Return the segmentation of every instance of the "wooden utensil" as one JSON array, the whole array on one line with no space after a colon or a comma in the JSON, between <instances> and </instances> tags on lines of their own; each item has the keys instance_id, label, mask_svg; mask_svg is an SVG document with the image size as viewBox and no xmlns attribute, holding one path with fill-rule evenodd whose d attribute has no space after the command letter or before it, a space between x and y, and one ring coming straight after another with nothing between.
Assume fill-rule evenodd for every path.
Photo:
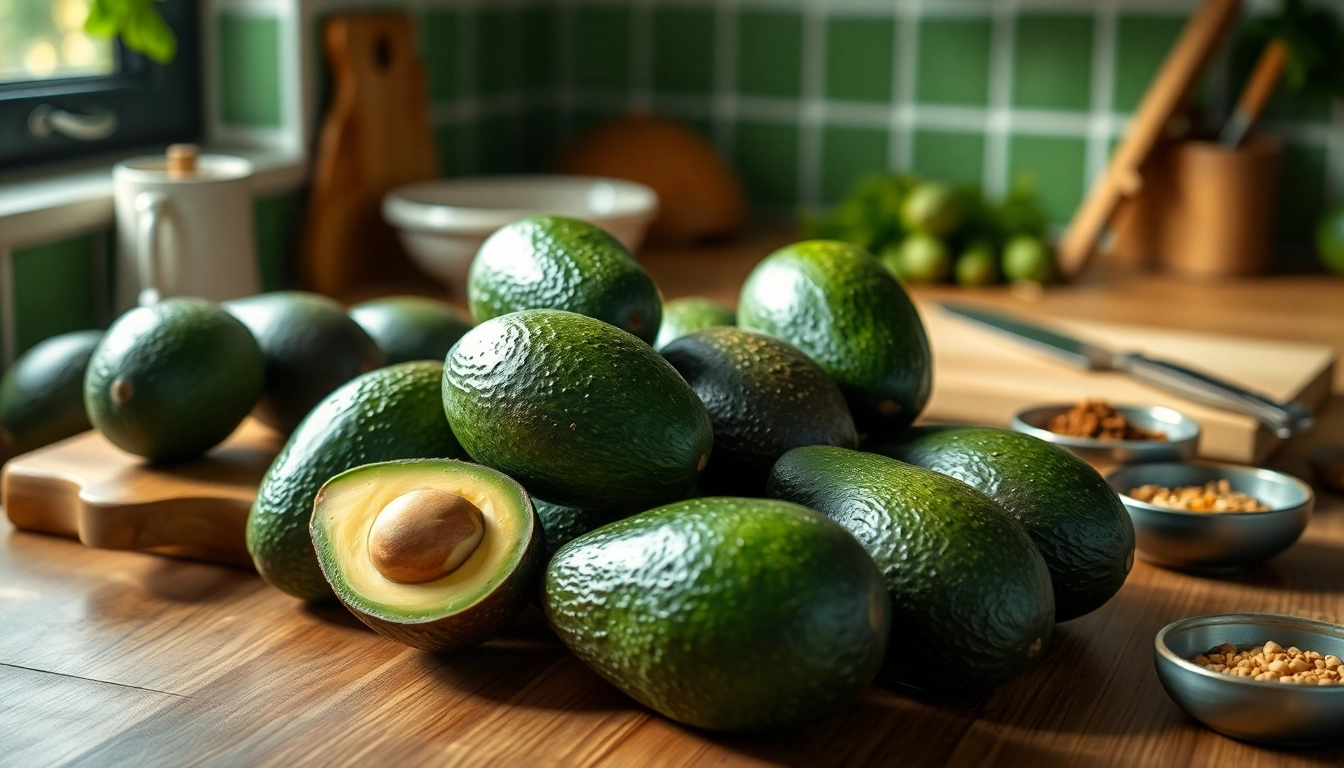
<instances>
[{"instance_id":1,"label":"wooden utensil","mask_svg":"<svg viewBox=\"0 0 1344 768\"><path fill-rule=\"evenodd\" d=\"M1243 141L1250 128L1260 116L1278 84L1287 63L1290 51L1286 43L1276 39L1269 44L1262 53L1234 110L1219 137L1219 143L1225 146L1235 148Z\"/></svg>"},{"instance_id":2,"label":"wooden utensil","mask_svg":"<svg viewBox=\"0 0 1344 768\"><path fill-rule=\"evenodd\" d=\"M93 430L10 460L0 474L0 492L7 515L16 528L75 538L88 546L109 549L137 550L252 568L245 544L245 521L261 479L284 442L280 435L250 418L227 440L200 461L157 467L117 448Z\"/></svg>"},{"instance_id":3,"label":"wooden utensil","mask_svg":"<svg viewBox=\"0 0 1344 768\"><path fill-rule=\"evenodd\" d=\"M432 136L423 66L416 57L413 25L405 13L337 15L328 20L325 29L325 42L334 81L334 97L321 131L303 241L301 279L307 288L331 295L340 294L373 278L419 276L403 253L392 228L381 219L382 197L396 186L437 177L438 165Z\"/></svg>"},{"instance_id":4,"label":"wooden utensil","mask_svg":"<svg viewBox=\"0 0 1344 768\"><path fill-rule=\"evenodd\" d=\"M1057 257L1060 274L1069 279L1076 277L1092 257L1103 232L1121 201L1138 193L1143 184L1142 171L1145 163L1163 135L1170 120L1207 65L1215 50L1228 33L1240 7L1240 0L1205 0L1199 11L1191 18L1144 97L1127 134L1114 154L1105 174L1095 182L1059 244Z\"/></svg>"}]
</instances>

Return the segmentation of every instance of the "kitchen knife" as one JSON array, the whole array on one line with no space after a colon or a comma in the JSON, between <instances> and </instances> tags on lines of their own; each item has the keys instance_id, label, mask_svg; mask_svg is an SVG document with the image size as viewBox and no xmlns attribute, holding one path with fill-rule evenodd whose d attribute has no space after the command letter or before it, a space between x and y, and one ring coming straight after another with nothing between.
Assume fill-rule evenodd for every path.
<instances>
[{"instance_id":1,"label":"kitchen knife","mask_svg":"<svg viewBox=\"0 0 1344 768\"><path fill-rule=\"evenodd\" d=\"M1279 403L1241 388L1231 383L1171 362L1132 352L1117 352L1073 338L1020 318L962 303L946 302L941 305L945 311L1011 337L1037 350L1051 355L1076 367L1089 370L1122 372L1139 381L1192 400L1254 417L1279 438L1288 438L1310 430L1314 421L1313 407L1297 402Z\"/></svg>"}]
</instances>

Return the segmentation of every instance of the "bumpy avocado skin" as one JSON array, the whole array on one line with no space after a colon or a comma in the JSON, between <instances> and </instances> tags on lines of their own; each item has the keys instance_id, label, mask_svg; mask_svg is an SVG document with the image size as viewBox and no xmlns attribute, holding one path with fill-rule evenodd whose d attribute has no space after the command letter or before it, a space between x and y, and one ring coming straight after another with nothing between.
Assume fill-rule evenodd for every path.
<instances>
[{"instance_id":1,"label":"bumpy avocado skin","mask_svg":"<svg viewBox=\"0 0 1344 768\"><path fill-rule=\"evenodd\" d=\"M224 440L243 420L261 397L264 377L264 358L253 336L243 324L215 304L198 298L170 298L151 306L130 310L115 321L101 340L88 365L84 385L85 406L91 423L111 442L126 451L155 461L170 462L196 458Z\"/></svg>"},{"instance_id":2,"label":"bumpy avocado skin","mask_svg":"<svg viewBox=\"0 0 1344 768\"><path fill-rule=\"evenodd\" d=\"M443 415L439 387L443 365L429 361L418 361L382 368L357 377L330 394L299 424L263 478L247 522L247 547L263 580L291 595L306 600L331 599L332 592L319 567L308 530L316 493L330 478L353 467L376 462L414 458L463 458L463 453Z\"/></svg>"},{"instance_id":3,"label":"bumpy avocado skin","mask_svg":"<svg viewBox=\"0 0 1344 768\"><path fill-rule=\"evenodd\" d=\"M96 346L103 336L103 331L88 330L60 334L38 343L21 355L5 372L0 382L0 464L10 458L88 430L92 428L85 408L83 392L86 368Z\"/></svg>"},{"instance_id":4,"label":"bumpy avocado skin","mask_svg":"<svg viewBox=\"0 0 1344 768\"><path fill-rule=\"evenodd\" d=\"M384 355L359 325L349 318L341 304L327 297L302 291L283 291L263 294L226 302L224 308L248 327L263 352L266 370L264 392L253 413L259 420L283 434L289 434L325 396L357 375L383 366Z\"/></svg>"},{"instance_id":5,"label":"bumpy avocado skin","mask_svg":"<svg viewBox=\"0 0 1344 768\"><path fill-rule=\"evenodd\" d=\"M1024 525L1050 570L1058 621L1076 618L1097 609L1121 589L1133 564L1135 543L1133 524L1118 496L1095 469L1068 451L1027 435L993 427L941 426L910 429L891 442L875 446L869 450L952 477L981 490Z\"/></svg>"},{"instance_id":6,"label":"bumpy avocado skin","mask_svg":"<svg viewBox=\"0 0 1344 768\"><path fill-rule=\"evenodd\" d=\"M926 405L933 385L930 347L919 315L903 288L874 257L856 246L834 241L815 240L798 243L776 251L756 266L743 285L738 307L738 326L777 337L797 346L837 381L846 397L859 432L872 435L891 433L913 422Z\"/></svg>"},{"instance_id":7,"label":"bumpy avocado skin","mask_svg":"<svg viewBox=\"0 0 1344 768\"><path fill-rule=\"evenodd\" d=\"M873 454L815 445L790 451L776 464L770 480L769 495L803 504L829 517L858 537L884 574L892 606L892 643L882 677L935 692L958 694L979 693L1019 675L1037 657L1048 640L1054 621L1053 593L1045 563L1022 527L994 502L971 487L943 475Z\"/></svg>"},{"instance_id":8,"label":"bumpy avocado skin","mask_svg":"<svg viewBox=\"0 0 1344 768\"><path fill-rule=\"evenodd\" d=\"M616 239L592 223L560 216L545 215L526 218L505 226L491 235L478 251L468 273L468 297L473 318L477 323L509 313L529 309L559 309L599 319L629 332L650 344L657 338L662 314L662 299L651 278Z\"/></svg>"},{"instance_id":9,"label":"bumpy avocado skin","mask_svg":"<svg viewBox=\"0 0 1344 768\"><path fill-rule=\"evenodd\" d=\"M797 505L770 500L717 497L678 502L606 525L565 545L551 561L543 581L543 607L551 627L566 646L599 674L636 700L678 722L719 731L771 731L813 723L839 711L871 682L887 645L888 606L880 573L858 543L839 526Z\"/></svg>"},{"instance_id":10,"label":"bumpy avocado skin","mask_svg":"<svg viewBox=\"0 0 1344 768\"><path fill-rule=\"evenodd\" d=\"M364 329L383 352L388 365L415 360L444 360L449 350L472 326L447 304L427 298L415 296L395 296L362 302L348 309L349 316Z\"/></svg>"},{"instance_id":11,"label":"bumpy avocado skin","mask_svg":"<svg viewBox=\"0 0 1344 768\"><path fill-rule=\"evenodd\" d=\"M554 310L525 310L486 321L469 332L451 351L444 366L443 407L455 433L472 459L512 476L535 494L556 503L604 513L632 513L682 497L708 461L713 439L709 417L695 392L667 362L648 345L609 324L582 315Z\"/></svg>"},{"instance_id":12,"label":"bumpy avocado skin","mask_svg":"<svg viewBox=\"0 0 1344 768\"><path fill-rule=\"evenodd\" d=\"M712 457L698 482L710 494L763 496L771 467L789 449L809 445L829 445L854 448L857 442L856 429L843 396L835 382L809 358L793 346L775 338L732 327L716 327L693 332L669 344L661 352L698 394L710 416L715 439Z\"/></svg>"},{"instance_id":13,"label":"bumpy avocado skin","mask_svg":"<svg viewBox=\"0 0 1344 768\"><path fill-rule=\"evenodd\" d=\"M490 469L458 460L414 460L381 463L355 468L336 476L323 487L343 479L359 482L378 482L379 473L388 468L420 467L436 474L435 483L450 482L453 474L468 474L497 486L496 509L507 508L509 512L526 518L521 535L525 541L522 554L517 563L486 596L464 609L448 615L432 618L416 618L379 610L371 606L349 586L340 570L334 553L337 543L319 522L319 516L315 511L310 526L310 534L321 571L342 603L361 621L385 637L420 650L450 652L478 645L497 635L511 625L535 594L541 566L539 560L541 545L540 526L528 495L515 481ZM321 489L317 495L316 510L321 511L323 496Z\"/></svg>"},{"instance_id":14,"label":"bumpy avocado skin","mask_svg":"<svg viewBox=\"0 0 1344 768\"><path fill-rule=\"evenodd\" d=\"M694 296L679 298L665 302L663 306L662 321L654 347L660 351L673 341L695 331L713 327L732 326L736 324L736 314L732 309L705 297Z\"/></svg>"}]
</instances>

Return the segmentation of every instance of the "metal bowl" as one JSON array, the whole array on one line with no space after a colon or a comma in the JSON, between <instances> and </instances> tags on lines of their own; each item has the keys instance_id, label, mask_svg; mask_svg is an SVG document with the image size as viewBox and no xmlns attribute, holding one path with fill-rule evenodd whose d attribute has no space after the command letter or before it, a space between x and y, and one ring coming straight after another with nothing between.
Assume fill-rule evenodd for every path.
<instances>
[{"instance_id":1,"label":"metal bowl","mask_svg":"<svg viewBox=\"0 0 1344 768\"><path fill-rule=\"evenodd\" d=\"M1104 440L1066 436L1049 431L1048 424L1056 416L1069 411L1073 405L1050 405L1027 408L1017 412L1010 421L1012 429L1068 449L1089 463L1107 465L1150 462L1187 461L1195 457L1200 435L1200 426L1194 420L1172 409L1159 406L1112 406L1132 424L1147 430L1161 432L1168 438L1164 441L1146 440Z\"/></svg>"},{"instance_id":2,"label":"metal bowl","mask_svg":"<svg viewBox=\"0 0 1344 768\"><path fill-rule=\"evenodd\" d=\"M1187 618L1168 625L1156 634L1154 652L1157 675L1170 697L1190 715L1215 731L1239 740L1275 746L1314 746L1344 739L1344 686L1311 686L1258 681L1209 671L1187 660L1228 642L1243 650L1271 641L1309 651L1344 657L1344 627L1295 617L1266 614L1226 614Z\"/></svg>"},{"instance_id":3,"label":"metal bowl","mask_svg":"<svg viewBox=\"0 0 1344 768\"><path fill-rule=\"evenodd\" d=\"M1134 523L1138 555L1149 562L1184 570L1203 571L1228 571L1248 567L1280 553L1297 541L1308 523L1315 499L1311 487L1293 476L1271 470L1218 463L1135 464L1109 473L1106 480L1120 495ZM1148 483L1170 488L1203 484L1227 478L1233 490L1254 496L1272 509L1268 512L1216 513L1175 510L1136 500L1127 494L1133 489Z\"/></svg>"}]
</instances>

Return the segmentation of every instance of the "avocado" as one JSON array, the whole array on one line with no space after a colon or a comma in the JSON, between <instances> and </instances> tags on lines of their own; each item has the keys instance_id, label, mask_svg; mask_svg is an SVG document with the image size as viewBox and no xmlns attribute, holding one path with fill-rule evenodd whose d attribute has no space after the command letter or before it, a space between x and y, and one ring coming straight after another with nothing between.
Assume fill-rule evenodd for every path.
<instances>
[{"instance_id":1,"label":"avocado","mask_svg":"<svg viewBox=\"0 0 1344 768\"><path fill-rule=\"evenodd\" d=\"M814 445L789 451L773 468L769 486L770 496L811 506L857 536L884 574L892 608L892 643L882 673L883 678L939 693L976 694L1019 675L1041 653L1053 627L1054 607L1048 568L1024 529L989 497L955 479L878 455Z\"/></svg>"},{"instance_id":2,"label":"avocado","mask_svg":"<svg viewBox=\"0 0 1344 768\"><path fill-rule=\"evenodd\" d=\"M780 338L799 348L834 378L844 392L859 432L871 435L889 433L912 423L926 405L932 386L931 352L919 314L901 286L877 259L858 247L835 241L813 240L790 245L773 253L754 268L743 286L738 308L738 326Z\"/></svg>"},{"instance_id":3,"label":"avocado","mask_svg":"<svg viewBox=\"0 0 1344 768\"><path fill-rule=\"evenodd\" d=\"M339 599L359 619L384 636L421 650L452 651L481 643L509 625L525 607L536 586L539 527L530 499L521 486L500 472L462 461L431 459L377 463L350 469L330 479L317 494L309 528L320 568Z\"/></svg>"},{"instance_id":4,"label":"avocado","mask_svg":"<svg viewBox=\"0 0 1344 768\"><path fill-rule=\"evenodd\" d=\"M532 497L542 531L542 562L548 562L559 548L576 538L610 521L611 516L586 510L582 508L556 504Z\"/></svg>"},{"instance_id":5,"label":"avocado","mask_svg":"<svg viewBox=\"0 0 1344 768\"><path fill-rule=\"evenodd\" d=\"M869 450L955 478L976 488L994 500L1025 527L1049 568L1054 591L1057 621L1073 619L1099 608L1121 588L1134 562L1135 535L1132 522L1118 496L1095 469L1070 452L1029 435L991 427L943 426L911 429L894 441Z\"/></svg>"},{"instance_id":6,"label":"avocado","mask_svg":"<svg viewBox=\"0 0 1344 768\"><path fill-rule=\"evenodd\" d=\"M532 492L553 502L603 513L631 513L677 499L688 490L708 461L713 439L709 417L701 401L671 365L643 341L605 322L570 312L543 309L516 312L483 322L463 337L448 355L443 374L443 406L455 434L472 459L512 476Z\"/></svg>"},{"instance_id":7,"label":"avocado","mask_svg":"<svg viewBox=\"0 0 1344 768\"><path fill-rule=\"evenodd\" d=\"M498 230L481 245L468 272L468 295L472 317L477 323L516 311L530 309L559 309L599 319L629 332L651 344L660 330L662 300L651 278L616 239L594 224L568 217L544 215L521 219Z\"/></svg>"},{"instance_id":8,"label":"avocado","mask_svg":"<svg viewBox=\"0 0 1344 768\"><path fill-rule=\"evenodd\" d=\"M445 303L417 296L395 296L362 302L348 309L349 316L364 329L382 351L388 365L415 360L444 360L449 349L471 328L471 324Z\"/></svg>"},{"instance_id":9,"label":"avocado","mask_svg":"<svg viewBox=\"0 0 1344 768\"><path fill-rule=\"evenodd\" d=\"M718 731L767 731L802 726L830 716L849 704L873 679L887 645L889 610L881 574L856 540L841 527L802 506L773 500L715 497L678 502L603 526L567 544L552 558L543 581L543 606L549 625L564 644L597 673L637 701L678 722Z\"/></svg>"},{"instance_id":10,"label":"avocado","mask_svg":"<svg viewBox=\"0 0 1344 768\"><path fill-rule=\"evenodd\" d=\"M12 457L89 430L91 425L85 409L83 391L86 368L95 348L103 335L103 331L87 330L57 335L38 343L21 355L5 372L0 382L0 464Z\"/></svg>"},{"instance_id":11,"label":"avocado","mask_svg":"<svg viewBox=\"0 0 1344 768\"><path fill-rule=\"evenodd\" d=\"M133 309L116 319L97 346L88 366L84 384L85 406L91 423L113 444L126 451L158 462L181 461L198 457L228 437L259 401L264 381L264 357L248 328L217 305L198 298L170 298L153 305Z\"/></svg>"},{"instance_id":12,"label":"avocado","mask_svg":"<svg viewBox=\"0 0 1344 768\"><path fill-rule=\"evenodd\" d=\"M439 387L443 364L430 361L418 361L381 368L357 377L328 395L294 431L262 480L247 521L246 540L253 562L264 580L292 596L312 600L332 597L332 592L319 567L308 530L315 497L322 485L339 473L364 464L402 459L464 457L443 415Z\"/></svg>"},{"instance_id":13,"label":"avocado","mask_svg":"<svg viewBox=\"0 0 1344 768\"><path fill-rule=\"evenodd\" d=\"M708 298L694 296L675 299L664 303L662 311L662 321L654 345L655 349L660 350L674 340L694 331L717 326L733 326L737 319L733 310Z\"/></svg>"},{"instance_id":14,"label":"avocado","mask_svg":"<svg viewBox=\"0 0 1344 768\"><path fill-rule=\"evenodd\" d=\"M771 467L787 450L811 444L856 448L858 434L839 387L820 367L792 345L774 338L732 327L717 327L697 331L676 340L662 350L662 354L691 386L709 412L714 435L712 457L698 482L711 494L763 496Z\"/></svg>"},{"instance_id":15,"label":"avocado","mask_svg":"<svg viewBox=\"0 0 1344 768\"><path fill-rule=\"evenodd\" d=\"M224 308L249 328L263 352L266 370L264 392L253 414L261 422L286 435L328 394L357 375L383 366L384 355L362 328L347 316L342 305L326 296L299 291L283 291L263 294L223 303Z\"/></svg>"}]
</instances>

